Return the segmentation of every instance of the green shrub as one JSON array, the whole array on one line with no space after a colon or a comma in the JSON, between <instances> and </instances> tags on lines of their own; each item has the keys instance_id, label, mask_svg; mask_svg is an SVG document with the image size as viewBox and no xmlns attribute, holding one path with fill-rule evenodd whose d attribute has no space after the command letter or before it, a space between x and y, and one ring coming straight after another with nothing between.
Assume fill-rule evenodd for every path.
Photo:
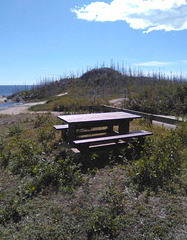
<instances>
[{"instance_id":1,"label":"green shrub","mask_svg":"<svg viewBox=\"0 0 187 240\"><path fill-rule=\"evenodd\" d=\"M13 174L21 174L21 176L25 176L27 174L31 174L31 176L33 172L32 171L34 167L38 162L39 161L39 157L38 146L37 146L31 139L25 140L18 142L19 149L17 153L16 152L10 163L10 169Z\"/></svg>"},{"instance_id":2,"label":"green shrub","mask_svg":"<svg viewBox=\"0 0 187 240\"><path fill-rule=\"evenodd\" d=\"M46 114L40 114L36 113L36 116L34 124L34 128L42 127L47 126L52 126L52 120L50 116L51 115L50 113Z\"/></svg>"},{"instance_id":3,"label":"green shrub","mask_svg":"<svg viewBox=\"0 0 187 240\"><path fill-rule=\"evenodd\" d=\"M19 125L17 124L13 124L9 129L9 136L13 136L17 137L20 136L23 131Z\"/></svg>"},{"instance_id":4,"label":"green shrub","mask_svg":"<svg viewBox=\"0 0 187 240\"><path fill-rule=\"evenodd\" d=\"M98 239L99 236L107 236L108 239L114 239L114 238L117 234L118 227L118 223L116 219L113 217L108 209L109 208L100 208L94 213L90 220L89 224L88 235L88 239Z\"/></svg>"},{"instance_id":5,"label":"green shrub","mask_svg":"<svg viewBox=\"0 0 187 240\"><path fill-rule=\"evenodd\" d=\"M142 152L139 160L136 160L132 168L132 173L135 183L138 183L139 189L142 190L146 187L150 187L154 190L158 190L159 187L164 187L174 178L176 174L179 174L181 169L182 159L179 153L181 142L177 135L173 130L169 133L161 136L159 135L147 141Z\"/></svg>"},{"instance_id":6,"label":"green shrub","mask_svg":"<svg viewBox=\"0 0 187 240\"><path fill-rule=\"evenodd\" d=\"M178 137L180 140L182 146L186 147L187 145L187 122L182 122L184 123L180 123L177 128L176 133L177 136L175 137Z\"/></svg>"},{"instance_id":7,"label":"green shrub","mask_svg":"<svg viewBox=\"0 0 187 240\"><path fill-rule=\"evenodd\" d=\"M142 86L142 90L140 92L130 96L128 99L126 99L124 104L125 108L129 108L135 110L145 112L156 114L169 114L183 116L187 114L187 87L186 83L181 83L181 84L174 82L169 82L165 85L162 85L162 83L160 83L154 86L149 85L147 86Z\"/></svg>"},{"instance_id":8,"label":"green shrub","mask_svg":"<svg viewBox=\"0 0 187 240\"><path fill-rule=\"evenodd\" d=\"M12 222L16 223L20 221L22 217L20 211L19 212L19 207L18 203L16 203L14 199L11 199L6 206L1 208L0 213L0 224L4 225L4 226L11 221L14 221Z\"/></svg>"},{"instance_id":9,"label":"green shrub","mask_svg":"<svg viewBox=\"0 0 187 240\"><path fill-rule=\"evenodd\" d=\"M44 152L50 152L52 149L53 144L52 139L53 141L55 137L55 133L53 129L51 127L49 130L45 130L40 128L38 130L38 140L42 147Z\"/></svg>"},{"instance_id":10,"label":"green shrub","mask_svg":"<svg viewBox=\"0 0 187 240\"><path fill-rule=\"evenodd\" d=\"M9 146L6 145L6 147L3 139L0 135L0 166L6 168L8 166L11 155L11 152Z\"/></svg>"},{"instance_id":11,"label":"green shrub","mask_svg":"<svg viewBox=\"0 0 187 240\"><path fill-rule=\"evenodd\" d=\"M34 195L36 195L40 192L45 192L46 188L50 187L51 185L54 189L58 189L60 186L71 192L74 188L75 187L80 184L81 180L81 175L79 170L79 166L78 166L74 163L72 158L71 158L67 156L63 159L59 159L53 161L49 164L43 161L40 161L37 166L36 164L33 170L33 175L34 173L35 177L31 183L23 189L24 194L28 197L30 197Z\"/></svg>"},{"instance_id":12,"label":"green shrub","mask_svg":"<svg viewBox=\"0 0 187 240\"><path fill-rule=\"evenodd\" d=\"M108 238L106 239L116 239L120 231L124 228L125 224L124 199L124 195L120 192L115 191L113 188L109 188L109 190L104 194L103 198L104 206L101 206L96 209L91 216L88 223L88 228L87 233L88 239L101 239L98 237L104 236Z\"/></svg>"}]
</instances>

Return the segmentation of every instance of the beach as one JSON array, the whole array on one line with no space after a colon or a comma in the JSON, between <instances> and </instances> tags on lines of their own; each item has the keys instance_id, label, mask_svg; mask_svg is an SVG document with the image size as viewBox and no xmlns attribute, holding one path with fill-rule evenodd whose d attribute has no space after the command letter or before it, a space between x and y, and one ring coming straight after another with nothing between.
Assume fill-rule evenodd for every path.
<instances>
[{"instance_id":1,"label":"beach","mask_svg":"<svg viewBox=\"0 0 187 240\"><path fill-rule=\"evenodd\" d=\"M37 102L25 103L17 105L16 105L9 107L0 107L0 115L17 115L23 113L27 113L29 112L28 108L29 110L29 107L40 104L44 104L47 102L45 101L40 101L42 102Z\"/></svg>"}]
</instances>

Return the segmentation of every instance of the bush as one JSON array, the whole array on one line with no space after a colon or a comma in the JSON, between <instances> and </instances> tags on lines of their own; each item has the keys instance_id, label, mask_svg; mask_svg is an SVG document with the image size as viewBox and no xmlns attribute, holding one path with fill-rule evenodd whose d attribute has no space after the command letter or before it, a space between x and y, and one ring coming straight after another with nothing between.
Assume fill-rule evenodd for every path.
<instances>
[{"instance_id":1,"label":"bush","mask_svg":"<svg viewBox=\"0 0 187 240\"><path fill-rule=\"evenodd\" d=\"M158 85L152 86L144 86L142 90L140 92L130 96L125 102L124 104L125 108L127 108L139 111L156 114L169 114L183 116L187 114L187 87L186 83L180 84L180 85L176 83L172 82L172 83L168 84L165 86Z\"/></svg>"},{"instance_id":2,"label":"bush","mask_svg":"<svg viewBox=\"0 0 187 240\"><path fill-rule=\"evenodd\" d=\"M26 186L23 190L23 194L27 196L28 197L32 197L33 195L37 195L40 192L45 192L46 188L50 187L51 186L57 190L60 186L68 191L72 191L74 187L75 187L80 184L81 180L81 175L79 170L79 166L75 165L72 158L71 158L67 156L63 159L57 160L52 161L49 165L45 162L41 161L35 166L33 170L33 175L34 173L35 177L31 183Z\"/></svg>"},{"instance_id":3,"label":"bush","mask_svg":"<svg viewBox=\"0 0 187 240\"><path fill-rule=\"evenodd\" d=\"M42 147L44 152L50 152L52 150L52 146L53 144L52 139L53 141L55 137L55 133L53 129L45 130L44 130L40 128L39 127L38 133L38 137L39 143L40 143Z\"/></svg>"},{"instance_id":4,"label":"bush","mask_svg":"<svg viewBox=\"0 0 187 240\"><path fill-rule=\"evenodd\" d=\"M0 166L4 167L5 168L8 166L11 155L11 151L10 151L9 147L5 146L5 144L3 139L0 135Z\"/></svg>"},{"instance_id":5,"label":"bush","mask_svg":"<svg viewBox=\"0 0 187 240\"><path fill-rule=\"evenodd\" d=\"M46 114L36 114L36 116L34 124L34 128L42 127L47 126L52 126L52 119L50 117L50 113Z\"/></svg>"},{"instance_id":6,"label":"bush","mask_svg":"<svg viewBox=\"0 0 187 240\"><path fill-rule=\"evenodd\" d=\"M23 131L19 125L15 124L13 124L9 129L9 136L15 136L17 138L20 136Z\"/></svg>"},{"instance_id":7,"label":"bush","mask_svg":"<svg viewBox=\"0 0 187 240\"><path fill-rule=\"evenodd\" d=\"M1 208L0 213L0 224L4 225L4 226L11 221L15 222L13 223L18 223L21 219L22 218L21 214L19 210L19 207L17 203L16 204L14 199L11 199L8 203L4 208Z\"/></svg>"},{"instance_id":8,"label":"bush","mask_svg":"<svg viewBox=\"0 0 187 240\"><path fill-rule=\"evenodd\" d=\"M113 186L109 187L109 189L104 193L102 198L103 206L99 206L91 215L89 220L88 225L87 235L88 239L114 239L118 236L120 231L125 227L125 208L124 210L125 204L125 200L124 194L120 191L116 191L115 187L116 189L115 183ZM98 237L103 237L102 236L106 238L100 238Z\"/></svg>"},{"instance_id":9,"label":"bush","mask_svg":"<svg viewBox=\"0 0 187 240\"><path fill-rule=\"evenodd\" d=\"M132 173L134 182L138 184L140 190L144 190L145 187L149 187L153 190L157 191L159 187L163 187L167 185L175 176L175 175L180 173L182 162L179 151L181 143L177 133L173 131L162 136L159 135L147 141L142 152L139 160L136 160L132 168Z\"/></svg>"},{"instance_id":10,"label":"bush","mask_svg":"<svg viewBox=\"0 0 187 240\"><path fill-rule=\"evenodd\" d=\"M16 152L10 163L10 169L13 174L21 174L21 176L25 176L27 174L31 174L32 176L32 171L35 165L38 163L39 159L39 154L37 146L31 139L26 140L20 141L18 143L19 149L17 153Z\"/></svg>"}]
</instances>

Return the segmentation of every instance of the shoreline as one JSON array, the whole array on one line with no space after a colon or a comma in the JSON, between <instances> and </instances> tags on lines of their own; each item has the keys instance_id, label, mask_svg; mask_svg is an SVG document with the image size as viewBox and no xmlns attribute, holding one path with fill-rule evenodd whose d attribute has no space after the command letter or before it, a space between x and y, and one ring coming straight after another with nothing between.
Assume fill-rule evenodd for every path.
<instances>
[{"instance_id":1,"label":"shoreline","mask_svg":"<svg viewBox=\"0 0 187 240\"><path fill-rule=\"evenodd\" d=\"M17 104L16 106L16 102L14 106L6 107L0 107L0 115L17 115L23 113L29 113L29 112L28 108L35 105L41 104L45 104L47 102L45 101L42 101L40 102L23 103L17 103Z\"/></svg>"},{"instance_id":2,"label":"shoreline","mask_svg":"<svg viewBox=\"0 0 187 240\"><path fill-rule=\"evenodd\" d=\"M8 99L7 100L7 96L4 96L0 95L0 104L2 104L6 103Z\"/></svg>"}]
</instances>

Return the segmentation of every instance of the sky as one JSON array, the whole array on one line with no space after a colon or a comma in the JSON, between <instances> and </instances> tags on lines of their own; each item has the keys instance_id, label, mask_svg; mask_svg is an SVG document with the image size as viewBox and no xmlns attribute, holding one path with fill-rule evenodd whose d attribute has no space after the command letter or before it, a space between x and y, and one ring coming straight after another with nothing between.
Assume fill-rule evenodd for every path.
<instances>
[{"instance_id":1,"label":"sky","mask_svg":"<svg viewBox=\"0 0 187 240\"><path fill-rule=\"evenodd\" d=\"M146 74L149 73L160 72L169 76L179 75L187 78L187 0L102 0L98 1L92 0L0 0L0 85L28 85L37 84L45 80L56 80L63 77L79 76L88 70L103 66L107 67L116 66L121 69L123 67L137 71L141 71Z\"/></svg>"}]
</instances>

